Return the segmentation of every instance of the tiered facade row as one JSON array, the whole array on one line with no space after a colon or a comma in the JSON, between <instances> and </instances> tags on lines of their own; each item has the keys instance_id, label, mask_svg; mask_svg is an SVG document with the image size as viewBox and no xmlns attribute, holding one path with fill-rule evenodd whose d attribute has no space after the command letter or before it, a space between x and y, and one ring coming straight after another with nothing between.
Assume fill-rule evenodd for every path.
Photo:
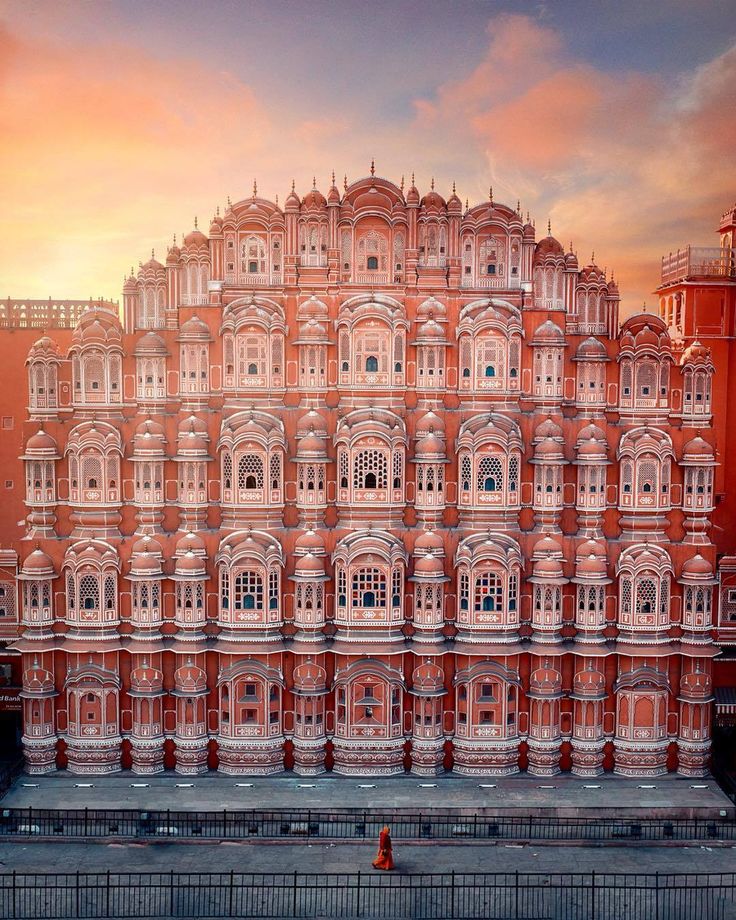
<instances>
[{"instance_id":1,"label":"tiered facade row","mask_svg":"<svg viewBox=\"0 0 736 920\"><path fill-rule=\"evenodd\" d=\"M539 241L519 210L489 200L471 208L431 190L425 197L372 175L343 189L288 196L283 210L253 194L169 248L165 265L152 258L124 282L124 325L110 309L87 309L73 331L39 339L28 353L28 419L24 425L26 537L17 543L24 750L30 772L108 773L127 766L144 775L172 766L180 773L340 772L345 774L534 773L655 775L670 769L692 777L706 772L710 745L717 572L710 520L724 487L712 425L714 364L708 347L671 332L659 316L641 312L620 325L618 287L595 263L583 266L550 235Z\"/></svg>"}]
</instances>

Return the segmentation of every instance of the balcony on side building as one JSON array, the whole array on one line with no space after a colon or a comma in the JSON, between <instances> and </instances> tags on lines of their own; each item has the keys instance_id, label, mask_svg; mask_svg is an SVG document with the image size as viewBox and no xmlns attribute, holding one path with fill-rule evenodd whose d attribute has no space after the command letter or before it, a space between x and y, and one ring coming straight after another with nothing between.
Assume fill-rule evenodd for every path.
<instances>
[{"instance_id":1,"label":"balcony on side building","mask_svg":"<svg viewBox=\"0 0 736 920\"><path fill-rule=\"evenodd\" d=\"M736 249L720 247L696 247L688 246L662 257L661 276L661 284L666 285L693 278L719 278L736 280Z\"/></svg>"}]
</instances>

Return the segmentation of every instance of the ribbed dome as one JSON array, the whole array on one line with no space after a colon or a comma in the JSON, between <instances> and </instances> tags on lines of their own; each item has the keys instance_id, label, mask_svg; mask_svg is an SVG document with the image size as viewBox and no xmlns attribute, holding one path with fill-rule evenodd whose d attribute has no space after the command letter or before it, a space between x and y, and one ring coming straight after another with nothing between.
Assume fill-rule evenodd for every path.
<instances>
[{"instance_id":1,"label":"ribbed dome","mask_svg":"<svg viewBox=\"0 0 736 920\"><path fill-rule=\"evenodd\" d=\"M326 552L323 539L317 531L309 530L299 536L295 542L295 553L322 555Z\"/></svg>"},{"instance_id":2,"label":"ribbed dome","mask_svg":"<svg viewBox=\"0 0 736 920\"><path fill-rule=\"evenodd\" d=\"M415 555L431 553L440 555L444 553L444 544L441 536L434 530L424 530L417 538L414 545L414 551Z\"/></svg>"},{"instance_id":3,"label":"ribbed dome","mask_svg":"<svg viewBox=\"0 0 736 920\"><path fill-rule=\"evenodd\" d=\"M40 549L37 548L24 560L21 571L25 575L37 578L51 578L55 577L55 572L53 563L49 556Z\"/></svg>"},{"instance_id":4,"label":"ribbed dome","mask_svg":"<svg viewBox=\"0 0 736 920\"><path fill-rule=\"evenodd\" d=\"M415 575L428 576L436 577L444 575L444 568L441 559L437 556L429 552L415 561L414 571Z\"/></svg>"}]
</instances>

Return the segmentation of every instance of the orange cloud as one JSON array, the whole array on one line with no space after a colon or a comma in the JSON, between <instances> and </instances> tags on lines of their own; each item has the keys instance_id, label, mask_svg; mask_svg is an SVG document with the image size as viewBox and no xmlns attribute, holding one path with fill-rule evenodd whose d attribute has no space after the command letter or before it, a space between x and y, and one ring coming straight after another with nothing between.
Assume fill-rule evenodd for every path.
<instances>
[{"instance_id":1,"label":"orange cloud","mask_svg":"<svg viewBox=\"0 0 736 920\"><path fill-rule=\"evenodd\" d=\"M176 232L189 230L196 212L205 226L215 204L249 193L254 176L263 194L287 193L292 175L304 191L316 173L320 188L331 168L352 178L365 174L374 155L379 173L397 178L414 170L421 187L434 175L441 190L456 179L460 195L478 200L492 183L497 198L529 207L542 227L550 214L554 231L567 243L571 237L585 260L593 247L600 262L616 268L626 307L638 306L656 284L659 255L685 242L709 243L716 218L733 199L732 152L736 146L736 47L671 83L637 72L607 72L575 56L554 30L524 15L499 15L489 21L487 49L462 78L439 84L405 115L367 122L361 101L313 110L297 81L293 98L277 107L266 104L261 88L188 57L155 58L126 43L78 47L31 40L0 27L0 209L2 296L119 296L122 272ZM393 102L394 78L371 87Z\"/></svg>"}]
</instances>

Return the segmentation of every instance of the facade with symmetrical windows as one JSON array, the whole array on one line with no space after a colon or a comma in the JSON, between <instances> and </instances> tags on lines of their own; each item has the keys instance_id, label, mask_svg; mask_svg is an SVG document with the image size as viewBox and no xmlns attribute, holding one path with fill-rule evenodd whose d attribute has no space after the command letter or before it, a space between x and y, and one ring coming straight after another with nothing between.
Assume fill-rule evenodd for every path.
<instances>
[{"instance_id":1,"label":"facade with symmetrical windows","mask_svg":"<svg viewBox=\"0 0 736 920\"><path fill-rule=\"evenodd\" d=\"M652 776L669 770L696 777L708 770L716 639L736 635L736 561L730 556L733 602L720 586L718 510L726 496L723 411L716 398L727 365L678 300L677 329L665 294L662 315L642 311L619 323L619 291L611 275L567 250L550 233L541 240L520 210L489 199L473 206L379 178L367 178L300 198L293 187L282 208L252 193L169 247L164 264L152 257L124 282L122 319L105 307L85 310L73 331L56 330L26 347L27 414L14 464L24 488L23 534L0 559L0 589L18 593L11 615L22 686L23 744L29 771L134 772L314 773L500 775L509 773ZM733 297L723 338L734 336Z\"/></svg>"}]
</instances>

